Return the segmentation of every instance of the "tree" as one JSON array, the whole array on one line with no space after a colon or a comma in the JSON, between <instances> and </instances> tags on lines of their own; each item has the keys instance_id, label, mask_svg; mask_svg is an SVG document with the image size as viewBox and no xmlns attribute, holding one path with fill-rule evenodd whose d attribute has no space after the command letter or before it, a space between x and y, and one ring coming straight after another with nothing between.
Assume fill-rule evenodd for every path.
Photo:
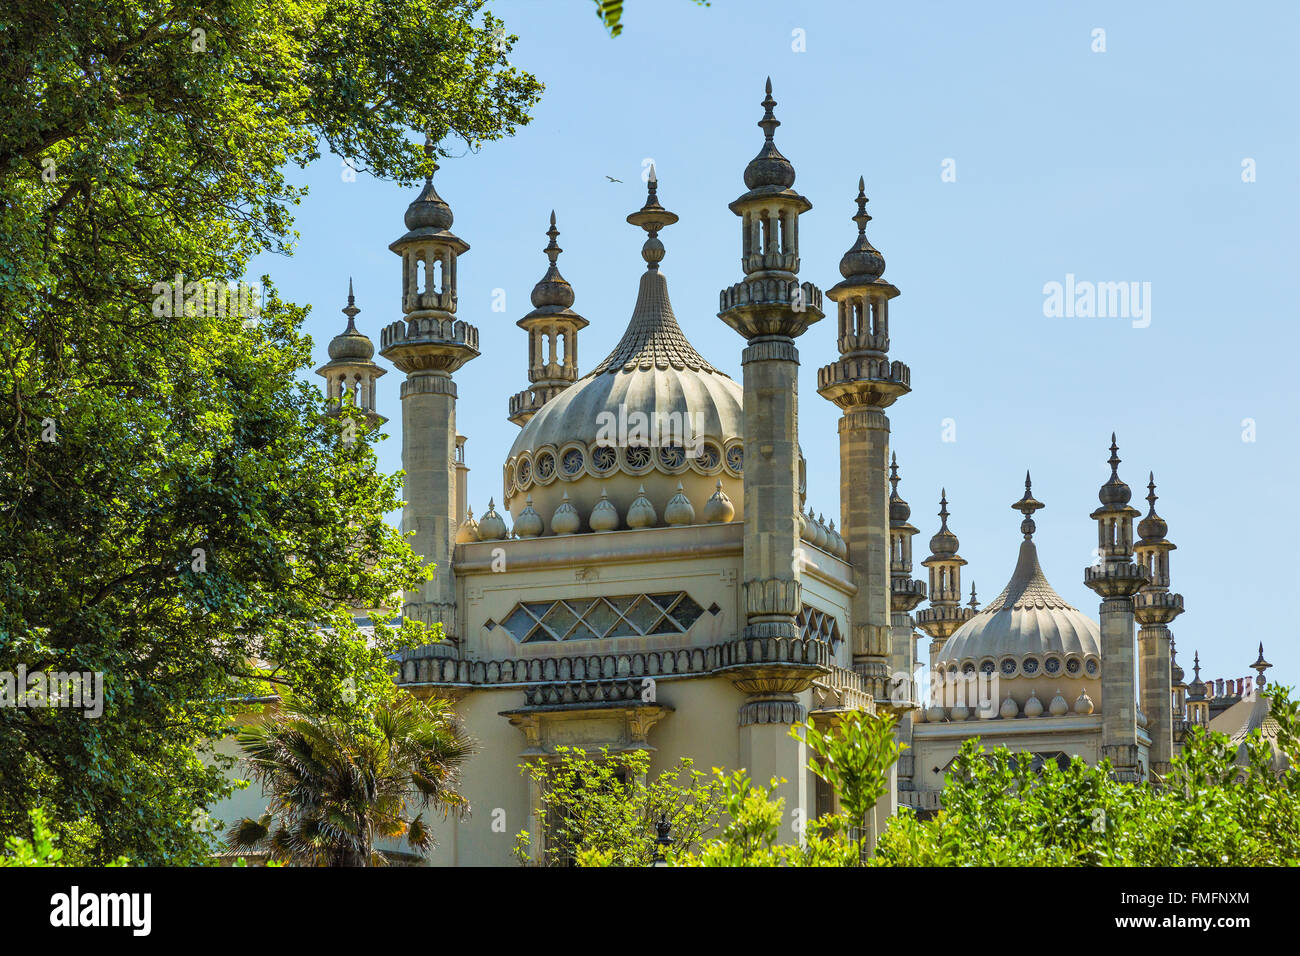
<instances>
[{"instance_id":1,"label":"tree","mask_svg":"<svg viewBox=\"0 0 1300 956\"><path fill-rule=\"evenodd\" d=\"M289 251L293 209L306 191L290 184L284 167L308 165L327 148L357 169L409 184L432 167L408 131L428 132L440 155L458 138L474 149L526 122L540 84L505 61L513 39L478 0L94 0L55 0L0 12L0 643L0 672L76 672L102 677L102 716L56 707L0 707L0 832L18 832L32 807L43 807L70 860L94 864L124 854L143 864L206 860L210 847L191 816L230 792L219 757L196 752L226 731L240 701L285 688L358 725L385 694L392 653L437 637L413 623L389 626L397 594L422 580L420 561L382 516L399 506L399 481L376 473L372 434L352 408L328 417L317 391L299 378L311 361L302 308L280 300L270 282L258 307L218 295L258 253ZM373 633L358 632L348 607L378 607Z\"/></svg>"},{"instance_id":2,"label":"tree","mask_svg":"<svg viewBox=\"0 0 1300 956\"><path fill-rule=\"evenodd\" d=\"M516 838L516 856L525 864L561 866L598 860L605 866L647 866L658 853L656 825L662 820L670 826L676 847L689 849L718 826L723 790L720 780L713 780L694 768L688 757L653 778L648 777L650 754L641 750L613 752L604 747L597 756L576 748L558 747L553 760L529 762L520 767L540 792L540 803L535 812L540 845L536 857L530 855L533 834L522 830Z\"/></svg>"},{"instance_id":3,"label":"tree","mask_svg":"<svg viewBox=\"0 0 1300 956\"><path fill-rule=\"evenodd\" d=\"M623 27L622 22L623 0L594 0L597 8L597 16L608 31L611 37L617 37L622 34ZM710 6L710 0L693 0L698 6Z\"/></svg>"},{"instance_id":4,"label":"tree","mask_svg":"<svg viewBox=\"0 0 1300 956\"><path fill-rule=\"evenodd\" d=\"M395 691L376 708L371 726L357 727L294 700L284 710L240 731L237 739L244 754L243 762L271 799L270 807L259 820L243 819L230 828L226 841L232 850L262 850L275 859L311 866L364 866L387 863L387 856L374 847L376 838L406 838L407 847L423 855L433 848L432 834L422 816L429 809L444 815L467 812L468 803L458 790L459 767L474 749L462 734L448 701L436 699L426 703L403 691Z\"/></svg>"}]
</instances>

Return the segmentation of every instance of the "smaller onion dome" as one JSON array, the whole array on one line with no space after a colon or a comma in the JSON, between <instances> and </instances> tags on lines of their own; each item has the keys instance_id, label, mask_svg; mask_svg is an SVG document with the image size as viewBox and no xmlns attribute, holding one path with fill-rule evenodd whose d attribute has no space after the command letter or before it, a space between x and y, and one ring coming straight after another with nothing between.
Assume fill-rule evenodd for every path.
<instances>
[{"instance_id":1,"label":"smaller onion dome","mask_svg":"<svg viewBox=\"0 0 1300 956\"><path fill-rule=\"evenodd\" d=\"M829 543L829 537L823 521L823 516L814 520L813 525L813 544L817 547L823 550L827 550Z\"/></svg>"},{"instance_id":2,"label":"smaller onion dome","mask_svg":"<svg viewBox=\"0 0 1300 956\"><path fill-rule=\"evenodd\" d=\"M1147 515L1138 525L1138 533L1144 544L1151 544L1161 542L1166 538L1168 531L1167 523L1155 512L1155 503L1158 497L1155 493L1155 485L1153 471L1149 475L1149 493L1146 499L1149 503L1149 511Z\"/></svg>"},{"instance_id":3,"label":"smaller onion dome","mask_svg":"<svg viewBox=\"0 0 1300 956\"><path fill-rule=\"evenodd\" d=\"M1187 700L1202 700L1206 698L1207 686L1200 678L1199 653L1198 651L1194 653L1194 669L1193 680L1188 686Z\"/></svg>"},{"instance_id":4,"label":"smaller onion dome","mask_svg":"<svg viewBox=\"0 0 1300 956\"><path fill-rule=\"evenodd\" d=\"M1036 695L1035 691L1031 690L1030 697L1025 703L1023 710L1025 717L1040 717L1044 711L1043 705Z\"/></svg>"},{"instance_id":5,"label":"smaller onion dome","mask_svg":"<svg viewBox=\"0 0 1300 956\"><path fill-rule=\"evenodd\" d=\"M479 540L495 540L507 538L507 530L504 520L495 510L494 499L490 499L488 511L484 514L478 525Z\"/></svg>"},{"instance_id":6,"label":"smaller onion dome","mask_svg":"<svg viewBox=\"0 0 1300 956\"><path fill-rule=\"evenodd\" d=\"M934 556L955 555L959 547L958 538L948 528L946 523L949 513L947 508L946 489L941 489L941 509L938 514L941 518L941 529L930 539L930 549Z\"/></svg>"},{"instance_id":7,"label":"smaller onion dome","mask_svg":"<svg viewBox=\"0 0 1300 956\"><path fill-rule=\"evenodd\" d=\"M891 524L897 525L906 523L910 517L910 505L898 494L899 475L896 454L892 454L891 459L890 474L891 492L889 500L889 512Z\"/></svg>"},{"instance_id":8,"label":"smaller onion dome","mask_svg":"<svg viewBox=\"0 0 1300 956\"><path fill-rule=\"evenodd\" d=\"M801 510L797 510L796 513L799 525L799 535L800 539L807 542L811 542L812 538L812 530L808 519Z\"/></svg>"},{"instance_id":9,"label":"smaller onion dome","mask_svg":"<svg viewBox=\"0 0 1300 956\"><path fill-rule=\"evenodd\" d=\"M695 519L695 512L693 506L683 491L682 483L678 481L676 488L676 493L667 503L664 516L665 521L668 525L679 526L694 524Z\"/></svg>"},{"instance_id":10,"label":"smaller onion dome","mask_svg":"<svg viewBox=\"0 0 1300 956\"><path fill-rule=\"evenodd\" d=\"M1009 719L1017 717L1020 712L1019 705L1009 693L1000 706L999 713L1002 718Z\"/></svg>"},{"instance_id":11,"label":"smaller onion dome","mask_svg":"<svg viewBox=\"0 0 1300 956\"><path fill-rule=\"evenodd\" d=\"M547 232L549 242L544 251L550 262L547 272L535 286L531 294L531 301L535 308L555 307L568 310L574 303L575 295L571 284L561 276L557 264L557 259L562 250L556 242L559 232L556 226L556 213L552 210L550 217L550 227Z\"/></svg>"},{"instance_id":12,"label":"smaller onion dome","mask_svg":"<svg viewBox=\"0 0 1300 956\"><path fill-rule=\"evenodd\" d=\"M628 527L636 529L652 527L658 523L658 514L646 495L642 484L638 489L638 495L629 508L627 516Z\"/></svg>"},{"instance_id":13,"label":"smaller onion dome","mask_svg":"<svg viewBox=\"0 0 1300 956\"><path fill-rule=\"evenodd\" d=\"M1058 717L1066 715L1069 711L1069 705L1063 695L1058 691L1052 699L1049 705L1049 713L1053 716Z\"/></svg>"},{"instance_id":14,"label":"smaller onion dome","mask_svg":"<svg viewBox=\"0 0 1300 956\"><path fill-rule=\"evenodd\" d=\"M409 230L429 228L439 230L449 229L455 219L449 206L438 194L432 183L432 177L439 167L437 163L433 161L432 172L426 177L423 189L409 205L404 217L404 222ZM424 148L427 157L432 161L433 147L431 141L426 137Z\"/></svg>"},{"instance_id":15,"label":"smaller onion dome","mask_svg":"<svg viewBox=\"0 0 1300 956\"><path fill-rule=\"evenodd\" d=\"M970 716L970 710L963 704L959 704L952 707L950 711L950 719L955 722L966 721Z\"/></svg>"},{"instance_id":16,"label":"smaller onion dome","mask_svg":"<svg viewBox=\"0 0 1300 956\"><path fill-rule=\"evenodd\" d=\"M774 131L781 123L775 119L773 109L777 102L772 97L772 87L770 76L766 82L766 95L761 104L766 111L758 124L764 131L765 141L758 154L749 162L744 172L744 180L746 187L752 190L764 187L790 188L797 177L790 161L780 153L774 143Z\"/></svg>"},{"instance_id":17,"label":"smaller onion dome","mask_svg":"<svg viewBox=\"0 0 1300 956\"><path fill-rule=\"evenodd\" d=\"M1094 712L1094 704L1092 700L1085 690L1080 693L1074 704L1074 713L1081 715L1088 715Z\"/></svg>"},{"instance_id":18,"label":"smaller onion dome","mask_svg":"<svg viewBox=\"0 0 1300 956\"><path fill-rule=\"evenodd\" d=\"M347 324L344 331L333 338L328 345L328 354L331 360L340 361L349 360L370 361L374 354L374 346L370 339L356 328L355 318L361 310L356 307L352 279L349 278L348 304L342 311L347 317Z\"/></svg>"},{"instance_id":19,"label":"smaller onion dome","mask_svg":"<svg viewBox=\"0 0 1300 956\"><path fill-rule=\"evenodd\" d=\"M1098 495L1100 502L1104 505L1125 505L1131 500L1131 488L1118 477L1118 465L1122 460L1118 458L1116 436L1112 432L1111 456L1108 460L1112 470L1111 477L1100 487Z\"/></svg>"},{"instance_id":20,"label":"smaller onion dome","mask_svg":"<svg viewBox=\"0 0 1300 956\"><path fill-rule=\"evenodd\" d=\"M706 503L703 516L706 523L727 523L733 520L735 513L734 505L723 490L721 480L717 480L715 491Z\"/></svg>"},{"instance_id":21,"label":"smaller onion dome","mask_svg":"<svg viewBox=\"0 0 1300 956\"><path fill-rule=\"evenodd\" d=\"M552 531L557 535L564 535L576 533L579 529L581 524L579 516L566 491L563 495L561 502L556 508L551 521Z\"/></svg>"},{"instance_id":22,"label":"smaller onion dome","mask_svg":"<svg viewBox=\"0 0 1300 956\"><path fill-rule=\"evenodd\" d=\"M602 488L600 498L594 506L589 517L589 525L594 532L607 532L617 530L620 522L619 516L616 508L608 498L606 491Z\"/></svg>"},{"instance_id":23,"label":"smaller onion dome","mask_svg":"<svg viewBox=\"0 0 1300 956\"><path fill-rule=\"evenodd\" d=\"M514 522L514 533L522 538L540 537L544 529L543 521L540 515L533 507L531 495L526 498L526 505Z\"/></svg>"},{"instance_id":24,"label":"smaller onion dome","mask_svg":"<svg viewBox=\"0 0 1300 956\"><path fill-rule=\"evenodd\" d=\"M865 211L868 199L865 195L865 186L864 179L860 177L857 200L858 212L852 218L858 225L858 237L848 251L843 255L839 265L840 272L846 280L870 281L879 278L885 270L885 261L881 253L870 243L865 234L866 224L873 218Z\"/></svg>"},{"instance_id":25,"label":"smaller onion dome","mask_svg":"<svg viewBox=\"0 0 1300 956\"><path fill-rule=\"evenodd\" d=\"M1176 642L1171 635L1170 645L1171 663L1171 682L1172 686L1177 687L1183 684L1185 673L1183 669L1178 663L1176 657Z\"/></svg>"},{"instance_id":26,"label":"smaller onion dome","mask_svg":"<svg viewBox=\"0 0 1300 956\"><path fill-rule=\"evenodd\" d=\"M946 718L946 712L944 707L936 703L929 706L926 710L926 717L928 722L935 723L943 722Z\"/></svg>"},{"instance_id":27,"label":"smaller onion dome","mask_svg":"<svg viewBox=\"0 0 1300 956\"><path fill-rule=\"evenodd\" d=\"M469 543L479 540L478 531L478 525L473 516L471 507L467 512L465 521L459 527L455 539L456 543Z\"/></svg>"},{"instance_id":28,"label":"smaller onion dome","mask_svg":"<svg viewBox=\"0 0 1300 956\"><path fill-rule=\"evenodd\" d=\"M842 559L847 558L847 544L841 535L836 531L834 522L832 518L827 529L831 539L831 549L833 554Z\"/></svg>"}]
</instances>

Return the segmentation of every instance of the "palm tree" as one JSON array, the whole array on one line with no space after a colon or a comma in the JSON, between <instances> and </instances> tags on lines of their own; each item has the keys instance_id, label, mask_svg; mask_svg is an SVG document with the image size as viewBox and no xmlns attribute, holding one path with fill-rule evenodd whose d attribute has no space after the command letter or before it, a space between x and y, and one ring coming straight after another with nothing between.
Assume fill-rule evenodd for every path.
<instances>
[{"instance_id":1,"label":"palm tree","mask_svg":"<svg viewBox=\"0 0 1300 956\"><path fill-rule=\"evenodd\" d=\"M291 700L283 711L240 731L236 738L244 753L243 762L273 801L261 819L241 819L226 835L230 850L261 850L276 859L307 866L362 866L387 864L385 855L373 847L376 838L406 838L407 845L422 855L431 849L434 839L424 820L423 811L464 814L469 804L457 789L460 764L475 750L461 731L447 700L423 702L405 692L398 692L378 705L370 725L359 729Z\"/></svg>"}]
</instances>

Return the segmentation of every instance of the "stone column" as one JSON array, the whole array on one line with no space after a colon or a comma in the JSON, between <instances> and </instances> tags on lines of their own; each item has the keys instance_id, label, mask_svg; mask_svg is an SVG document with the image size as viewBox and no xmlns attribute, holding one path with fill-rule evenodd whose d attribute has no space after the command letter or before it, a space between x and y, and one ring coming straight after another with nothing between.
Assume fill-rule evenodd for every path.
<instances>
[{"instance_id":1,"label":"stone column","mask_svg":"<svg viewBox=\"0 0 1300 956\"><path fill-rule=\"evenodd\" d=\"M404 616L430 624L442 622L450 638L454 629L455 584L451 564L451 554L459 522L456 516L456 386L449 374L440 371L410 375L402 385L404 500L402 527L404 533L414 532L410 547L428 563L436 566L433 577L422 584L419 590L405 594Z\"/></svg>"}]
</instances>

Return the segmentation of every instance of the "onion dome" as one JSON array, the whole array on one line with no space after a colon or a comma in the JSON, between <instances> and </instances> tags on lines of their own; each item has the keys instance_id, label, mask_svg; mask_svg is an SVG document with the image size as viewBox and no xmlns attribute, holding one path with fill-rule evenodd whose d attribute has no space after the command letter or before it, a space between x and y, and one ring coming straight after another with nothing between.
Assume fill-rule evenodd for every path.
<instances>
[{"instance_id":1,"label":"onion dome","mask_svg":"<svg viewBox=\"0 0 1300 956\"><path fill-rule=\"evenodd\" d=\"M1155 503L1158 497L1155 493L1155 483L1152 471L1149 475L1149 493L1146 499L1149 503L1149 511L1147 515L1138 525L1138 532L1142 544L1154 544L1162 542L1166 537L1168 530L1167 523L1155 512Z\"/></svg>"},{"instance_id":2,"label":"onion dome","mask_svg":"<svg viewBox=\"0 0 1300 956\"><path fill-rule=\"evenodd\" d=\"M1175 687L1182 685L1185 674L1184 670L1178 663L1176 659L1176 642L1171 635L1170 645L1171 665L1171 684ZM1262 652L1262 643L1261 645L1261 654Z\"/></svg>"},{"instance_id":3,"label":"onion dome","mask_svg":"<svg viewBox=\"0 0 1300 956\"><path fill-rule=\"evenodd\" d=\"M412 231L427 229L440 231L449 229L455 219L449 206L438 194L432 183L432 177L439 167L433 160L433 147L427 136L424 147L427 158L432 162L432 172L426 177L423 189L410 204L404 216L404 221L408 229Z\"/></svg>"},{"instance_id":4,"label":"onion dome","mask_svg":"<svg viewBox=\"0 0 1300 956\"><path fill-rule=\"evenodd\" d=\"M943 722L946 718L946 713L945 708L936 703L930 705L925 712L927 721L933 723Z\"/></svg>"},{"instance_id":5,"label":"onion dome","mask_svg":"<svg viewBox=\"0 0 1300 956\"><path fill-rule=\"evenodd\" d=\"M520 538L530 538L540 536L544 529L544 524L540 515L533 507L531 495L526 499L526 506L514 520L514 531Z\"/></svg>"},{"instance_id":6,"label":"onion dome","mask_svg":"<svg viewBox=\"0 0 1300 956\"><path fill-rule=\"evenodd\" d=\"M751 190L771 187L786 189L792 186L796 177L794 168L790 161L780 153L774 143L774 131L780 124L773 112L776 102L772 97L772 84L769 76L766 82L765 97L761 104L766 112L757 124L763 129L765 140L758 154L749 162L744 172L744 184Z\"/></svg>"},{"instance_id":7,"label":"onion dome","mask_svg":"<svg viewBox=\"0 0 1300 956\"><path fill-rule=\"evenodd\" d=\"M627 523L630 528L646 528L655 526L658 522L658 515L653 505L646 496L644 486L638 488L638 495L628 510Z\"/></svg>"},{"instance_id":8,"label":"onion dome","mask_svg":"<svg viewBox=\"0 0 1300 956\"><path fill-rule=\"evenodd\" d=\"M690 501L683 492L682 485L679 481L677 487L677 492L668 502L665 509L664 520L669 525L680 526L693 524L695 519L694 509Z\"/></svg>"},{"instance_id":9,"label":"onion dome","mask_svg":"<svg viewBox=\"0 0 1300 956\"><path fill-rule=\"evenodd\" d=\"M478 531L478 524L474 519L472 513L472 509L467 509L467 513L465 521L459 526L455 539L456 543L469 543L479 540Z\"/></svg>"},{"instance_id":10,"label":"onion dome","mask_svg":"<svg viewBox=\"0 0 1300 956\"><path fill-rule=\"evenodd\" d=\"M1024 705L1023 712L1026 717L1040 717L1044 711L1043 705L1036 695L1036 691L1031 690L1030 695Z\"/></svg>"},{"instance_id":11,"label":"onion dome","mask_svg":"<svg viewBox=\"0 0 1300 956\"><path fill-rule=\"evenodd\" d=\"M949 714L952 721L958 722L967 720L970 715L970 709L963 704L959 703L951 708Z\"/></svg>"},{"instance_id":12,"label":"onion dome","mask_svg":"<svg viewBox=\"0 0 1300 956\"><path fill-rule=\"evenodd\" d=\"M997 597L955 631L943 646L938 656L939 662L957 664L968 661L979 663L987 659L1021 658L1027 655L1057 654L1100 659L1101 639L1098 624L1064 600L1049 584L1040 565L1033 538L1034 524L1031 515L1045 506L1032 498L1027 474L1025 496L1011 507L1025 515L1020 528L1024 535L1017 564L1007 585Z\"/></svg>"},{"instance_id":13,"label":"onion dome","mask_svg":"<svg viewBox=\"0 0 1300 956\"><path fill-rule=\"evenodd\" d=\"M854 282L870 282L879 278L885 270L885 261L882 254L870 243L865 234L866 224L873 218L865 211L868 199L865 195L865 186L864 179L860 177L859 184L859 193L857 197L858 212L852 218L858 225L858 237L841 259L839 268L844 279Z\"/></svg>"},{"instance_id":14,"label":"onion dome","mask_svg":"<svg viewBox=\"0 0 1300 956\"><path fill-rule=\"evenodd\" d=\"M999 713L1002 718L1009 719L1017 717L1020 712L1020 707L1014 698L1009 693L1000 706Z\"/></svg>"},{"instance_id":15,"label":"onion dome","mask_svg":"<svg viewBox=\"0 0 1300 956\"><path fill-rule=\"evenodd\" d=\"M733 520L735 512L732 502L723 489L722 482L718 480L713 494L706 503L704 513L704 520L708 523L727 523Z\"/></svg>"},{"instance_id":16,"label":"onion dome","mask_svg":"<svg viewBox=\"0 0 1300 956\"><path fill-rule=\"evenodd\" d=\"M832 518L828 526L828 533L831 540L831 551L835 556L843 559L847 557L847 544L841 535L836 531L834 522Z\"/></svg>"},{"instance_id":17,"label":"onion dome","mask_svg":"<svg viewBox=\"0 0 1300 956\"><path fill-rule=\"evenodd\" d=\"M1064 696L1058 691L1049 703L1049 712L1051 716L1058 717L1064 716L1069 713L1070 707Z\"/></svg>"},{"instance_id":18,"label":"onion dome","mask_svg":"<svg viewBox=\"0 0 1300 956\"><path fill-rule=\"evenodd\" d=\"M899 475L896 454L892 454L891 459L890 473L891 493L889 499L889 512L891 524L899 525L907 523L910 517L910 505L898 494Z\"/></svg>"},{"instance_id":19,"label":"onion dome","mask_svg":"<svg viewBox=\"0 0 1300 956\"><path fill-rule=\"evenodd\" d=\"M1122 460L1118 458L1116 436L1112 432L1111 456L1108 461L1112 470L1111 476L1101 487L1098 494L1100 502L1104 505L1125 505L1131 500L1131 488L1118 477L1118 465Z\"/></svg>"},{"instance_id":20,"label":"onion dome","mask_svg":"<svg viewBox=\"0 0 1300 956\"><path fill-rule=\"evenodd\" d=\"M1094 702L1084 689L1076 699L1074 706L1074 713L1082 715L1087 715L1093 713L1094 707Z\"/></svg>"},{"instance_id":21,"label":"onion dome","mask_svg":"<svg viewBox=\"0 0 1300 956\"><path fill-rule=\"evenodd\" d=\"M556 535L573 534L579 530L581 523L577 511L569 499L567 492L565 492L560 503L554 511L551 522L552 530Z\"/></svg>"},{"instance_id":22,"label":"onion dome","mask_svg":"<svg viewBox=\"0 0 1300 956\"><path fill-rule=\"evenodd\" d=\"M507 530L504 520L495 510L494 499L490 499L489 508L478 524L478 534L479 540L492 540L503 539L507 537Z\"/></svg>"},{"instance_id":23,"label":"onion dome","mask_svg":"<svg viewBox=\"0 0 1300 956\"><path fill-rule=\"evenodd\" d=\"M829 543L829 538L825 527L820 517L813 520L812 526L813 538L812 544L822 550L826 550Z\"/></svg>"},{"instance_id":24,"label":"onion dome","mask_svg":"<svg viewBox=\"0 0 1300 956\"><path fill-rule=\"evenodd\" d=\"M716 369L689 343L673 311L660 263L666 253L658 233L678 219L657 198L657 177L651 168L644 205L626 218L647 233L641 254L645 265L631 317L619 342L600 364L540 406L522 427L511 448L504 467L507 505L517 514L525 494L532 494L543 514L556 507L564 493L584 513L591 511L603 492L619 513L626 516L641 486L654 501L668 501L680 481L687 499L705 501L719 480L739 512L743 509L744 426L742 385ZM548 285L544 294L551 298L559 287Z\"/></svg>"},{"instance_id":25,"label":"onion dome","mask_svg":"<svg viewBox=\"0 0 1300 956\"><path fill-rule=\"evenodd\" d=\"M930 547L932 554L938 556L955 555L959 547L958 538L948 528L946 522L949 515L947 508L946 489L941 489L941 509L938 514L941 518L941 529L930 539Z\"/></svg>"},{"instance_id":26,"label":"onion dome","mask_svg":"<svg viewBox=\"0 0 1300 956\"><path fill-rule=\"evenodd\" d=\"M589 525L593 532L604 532L617 530L619 526L619 516L617 510L609 500L603 489L600 498L593 508L589 516Z\"/></svg>"},{"instance_id":27,"label":"onion dome","mask_svg":"<svg viewBox=\"0 0 1300 956\"><path fill-rule=\"evenodd\" d=\"M344 331L332 338L328 346L328 354L331 360L338 361L352 360L366 362L372 359L374 352L374 346L370 339L358 330L355 324L355 317L361 310L355 306L352 279L349 277L349 288L347 306L341 310L347 317L347 324Z\"/></svg>"},{"instance_id":28,"label":"onion dome","mask_svg":"<svg viewBox=\"0 0 1300 956\"><path fill-rule=\"evenodd\" d=\"M549 260L549 268L543 277L535 286L531 294L531 303L538 309L553 307L560 309L566 309L574 305L575 297L572 285L559 274L557 263L558 256L563 250L556 242L559 232L556 226L556 213L552 210L550 216L550 227L547 232L549 242L544 251Z\"/></svg>"}]
</instances>

